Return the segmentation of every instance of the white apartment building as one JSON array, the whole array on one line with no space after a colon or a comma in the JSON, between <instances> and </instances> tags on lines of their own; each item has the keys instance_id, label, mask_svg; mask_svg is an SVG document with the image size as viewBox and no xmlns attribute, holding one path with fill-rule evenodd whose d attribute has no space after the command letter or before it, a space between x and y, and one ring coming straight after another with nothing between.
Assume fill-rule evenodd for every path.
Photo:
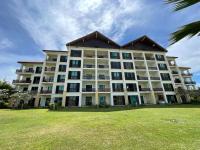
<instances>
[{"instance_id":1,"label":"white apartment building","mask_svg":"<svg viewBox=\"0 0 200 150\"><path fill-rule=\"evenodd\" d=\"M48 106L50 102L58 103L64 107L73 106L84 107L82 106L101 105L108 105L115 106L148 104L169 103L184 103L190 101L189 96L181 95L177 95L176 90L177 88L181 88L190 90L195 88L195 83L192 79L192 75L189 71L190 68L177 66L175 59L178 57L166 56L167 50L146 36L141 37L122 46L114 42L97 31L66 44L67 47L67 51L52 50L43 50L45 56L45 60L40 62L24 61L19 61L21 68L16 70L17 76L17 80L14 80L13 83L19 91L30 92L34 98L30 101L30 105L37 107L43 107Z\"/></svg>"}]
</instances>

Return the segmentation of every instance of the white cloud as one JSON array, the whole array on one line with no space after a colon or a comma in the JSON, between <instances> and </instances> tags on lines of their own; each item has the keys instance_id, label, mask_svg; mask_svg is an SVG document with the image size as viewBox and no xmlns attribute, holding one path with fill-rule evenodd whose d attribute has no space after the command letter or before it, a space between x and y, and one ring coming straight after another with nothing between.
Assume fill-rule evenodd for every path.
<instances>
[{"instance_id":1,"label":"white cloud","mask_svg":"<svg viewBox=\"0 0 200 150\"><path fill-rule=\"evenodd\" d=\"M13 46L13 44L10 40L6 38L2 38L1 40L0 38L0 49L2 49L9 48Z\"/></svg>"},{"instance_id":2,"label":"white cloud","mask_svg":"<svg viewBox=\"0 0 200 150\"><path fill-rule=\"evenodd\" d=\"M75 0L73 1L69 0L55 1L57 0L42 1L38 0L30 1L21 1L15 0L12 7L16 14L17 19L19 20L22 26L27 30L30 35L39 46L43 49L64 49L65 43L95 30L98 30L106 34L112 35L115 40L120 40L124 34L126 30L134 26L139 25L147 19L140 14L144 14L143 10L147 9L143 7L146 7L141 0L134 0L136 1L128 0L111 1L105 0Z\"/></svg>"},{"instance_id":3,"label":"white cloud","mask_svg":"<svg viewBox=\"0 0 200 150\"><path fill-rule=\"evenodd\" d=\"M179 58L177 60L179 65L188 66L190 66L192 68L192 72L196 73L200 71L200 38L197 36L190 39L186 38L180 41L169 47L168 48L169 53L167 54L174 56L178 56Z\"/></svg>"}]
</instances>

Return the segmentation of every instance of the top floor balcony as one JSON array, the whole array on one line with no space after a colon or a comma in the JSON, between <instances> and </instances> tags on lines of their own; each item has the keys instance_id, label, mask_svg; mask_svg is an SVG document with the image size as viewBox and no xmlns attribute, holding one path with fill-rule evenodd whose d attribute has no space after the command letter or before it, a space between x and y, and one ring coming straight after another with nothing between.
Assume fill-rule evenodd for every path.
<instances>
[{"instance_id":1,"label":"top floor balcony","mask_svg":"<svg viewBox=\"0 0 200 150\"><path fill-rule=\"evenodd\" d=\"M26 69L18 69L17 68L16 73L26 73L26 74L30 73L34 73L34 69L33 68L30 68Z\"/></svg>"}]
</instances>

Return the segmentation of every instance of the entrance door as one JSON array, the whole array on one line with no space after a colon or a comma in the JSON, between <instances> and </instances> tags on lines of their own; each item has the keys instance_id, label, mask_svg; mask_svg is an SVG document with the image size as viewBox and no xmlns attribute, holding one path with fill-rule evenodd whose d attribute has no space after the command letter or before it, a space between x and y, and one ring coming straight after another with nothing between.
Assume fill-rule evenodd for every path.
<instances>
[{"instance_id":1,"label":"entrance door","mask_svg":"<svg viewBox=\"0 0 200 150\"><path fill-rule=\"evenodd\" d=\"M99 96L99 104L101 105L105 105L106 103L106 97L104 96Z\"/></svg>"},{"instance_id":2,"label":"entrance door","mask_svg":"<svg viewBox=\"0 0 200 150\"><path fill-rule=\"evenodd\" d=\"M129 103L133 106L137 106L138 104L138 96L137 95L133 95L129 97Z\"/></svg>"},{"instance_id":3,"label":"entrance door","mask_svg":"<svg viewBox=\"0 0 200 150\"><path fill-rule=\"evenodd\" d=\"M144 97L142 96L140 96L141 102L141 104L144 104Z\"/></svg>"},{"instance_id":4,"label":"entrance door","mask_svg":"<svg viewBox=\"0 0 200 150\"><path fill-rule=\"evenodd\" d=\"M86 96L85 101L85 105L87 106L91 106L92 104L92 96Z\"/></svg>"}]
</instances>

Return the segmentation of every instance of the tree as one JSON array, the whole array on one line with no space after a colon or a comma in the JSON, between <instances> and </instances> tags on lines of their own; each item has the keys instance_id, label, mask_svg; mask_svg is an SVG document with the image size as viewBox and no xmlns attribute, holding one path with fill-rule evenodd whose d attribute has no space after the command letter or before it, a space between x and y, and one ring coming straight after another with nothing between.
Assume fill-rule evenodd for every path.
<instances>
[{"instance_id":1,"label":"tree","mask_svg":"<svg viewBox=\"0 0 200 150\"><path fill-rule=\"evenodd\" d=\"M25 107L24 106L28 104L28 103L32 98L32 96L31 95L27 93L22 93L18 92L16 93L15 93L10 96L10 100L9 101L12 108L19 108L24 109Z\"/></svg>"},{"instance_id":2,"label":"tree","mask_svg":"<svg viewBox=\"0 0 200 150\"><path fill-rule=\"evenodd\" d=\"M190 38L196 35L200 35L200 20L198 21L196 21L183 26L179 28L180 29L176 31L171 34L170 41L170 45L171 45L186 37L189 37ZM200 2L200 0L166 0L167 3L170 4L172 3L176 5L175 6L174 11L178 11L190 6L196 4Z\"/></svg>"}]
</instances>

